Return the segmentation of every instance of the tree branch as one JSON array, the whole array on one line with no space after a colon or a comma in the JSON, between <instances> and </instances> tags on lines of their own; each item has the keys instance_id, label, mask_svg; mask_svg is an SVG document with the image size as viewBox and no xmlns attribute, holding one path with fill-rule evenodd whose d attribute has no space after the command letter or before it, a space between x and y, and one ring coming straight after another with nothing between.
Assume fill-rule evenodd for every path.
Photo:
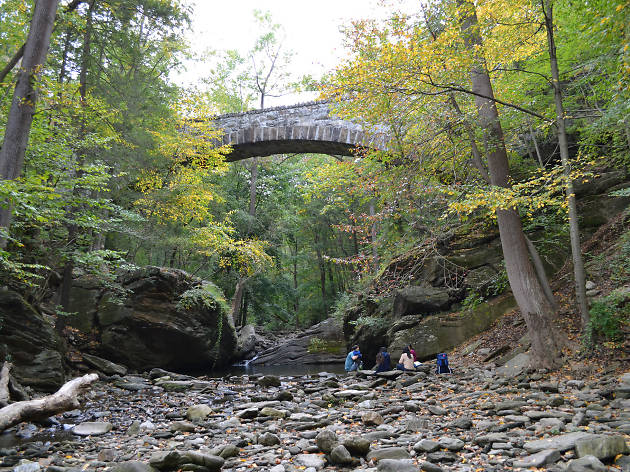
<instances>
[{"instance_id":1,"label":"tree branch","mask_svg":"<svg viewBox=\"0 0 630 472\"><path fill-rule=\"evenodd\" d=\"M14 55L0 72L0 82L3 82L5 78L13 69L22 57L24 52L25 44L24 42ZM69 4L68 4L63 13L68 13L73 11L85 0L74 0Z\"/></svg>"}]
</instances>

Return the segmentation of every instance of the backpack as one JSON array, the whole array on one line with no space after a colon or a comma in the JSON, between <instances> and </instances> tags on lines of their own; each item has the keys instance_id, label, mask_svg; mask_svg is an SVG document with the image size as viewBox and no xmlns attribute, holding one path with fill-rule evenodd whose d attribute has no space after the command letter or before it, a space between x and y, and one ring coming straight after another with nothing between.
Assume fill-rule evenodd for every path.
<instances>
[{"instance_id":1,"label":"backpack","mask_svg":"<svg viewBox=\"0 0 630 472\"><path fill-rule=\"evenodd\" d=\"M452 369L449 367L447 354L445 353L438 353L437 356L436 365L437 363L436 372L437 373L439 374L444 373L452 373Z\"/></svg>"}]
</instances>

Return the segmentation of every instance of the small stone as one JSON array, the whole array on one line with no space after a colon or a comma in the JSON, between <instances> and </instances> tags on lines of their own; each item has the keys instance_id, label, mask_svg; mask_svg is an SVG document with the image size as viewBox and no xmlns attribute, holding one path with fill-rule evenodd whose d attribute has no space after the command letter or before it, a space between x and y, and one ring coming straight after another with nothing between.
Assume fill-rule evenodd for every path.
<instances>
[{"instance_id":1,"label":"small stone","mask_svg":"<svg viewBox=\"0 0 630 472\"><path fill-rule=\"evenodd\" d=\"M464 448L465 443L461 440L456 438L450 438L446 437L444 438L440 438L438 443L439 447L448 449L450 451L456 452Z\"/></svg>"},{"instance_id":2,"label":"small stone","mask_svg":"<svg viewBox=\"0 0 630 472\"><path fill-rule=\"evenodd\" d=\"M581 431L579 432L574 432L548 438L526 442L523 447L527 451L530 453L535 453L547 449L556 449L562 452L574 448L578 440L595 437L595 435Z\"/></svg>"},{"instance_id":3,"label":"small stone","mask_svg":"<svg viewBox=\"0 0 630 472\"><path fill-rule=\"evenodd\" d=\"M424 461L419 462L419 464L422 471L427 472L443 472L443 469L439 466L430 462Z\"/></svg>"},{"instance_id":4,"label":"small stone","mask_svg":"<svg viewBox=\"0 0 630 472\"><path fill-rule=\"evenodd\" d=\"M578 458L591 455L600 459L606 459L613 458L619 454L625 454L629 452L629 449L623 436L619 435L613 436L601 436L578 440L575 444L575 448Z\"/></svg>"},{"instance_id":5,"label":"small stone","mask_svg":"<svg viewBox=\"0 0 630 472\"><path fill-rule=\"evenodd\" d=\"M438 451L427 454L427 458L433 462L454 462L458 460L458 456L454 453L449 451Z\"/></svg>"},{"instance_id":6,"label":"small stone","mask_svg":"<svg viewBox=\"0 0 630 472\"><path fill-rule=\"evenodd\" d=\"M277 418L283 418L286 416L286 412L270 407L265 407L260 410L260 416L267 416Z\"/></svg>"},{"instance_id":7,"label":"small stone","mask_svg":"<svg viewBox=\"0 0 630 472\"><path fill-rule=\"evenodd\" d=\"M139 430L142 431L152 431L156 429L155 424L150 421L147 420L139 424Z\"/></svg>"},{"instance_id":8,"label":"small stone","mask_svg":"<svg viewBox=\"0 0 630 472\"><path fill-rule=\"evenodd\" d=\"M186 412L186 418L190 421L197 422L203 420L207 417L212 413L212 409L209 405L203 404L197 404L199 405L194 405L188 408Z\"/></svg>"},{"instance_id":9,"label":"small stone","mask_svg":"<svg viewBox=\"0 0 630 472\"><path fill-rule=\"evenodd\" d=\"M40 464L37 462L23 461L22 463L18 465L13 468L13 472L38 472L42 469L41 468Z\"/></svg>"},{"instance_id":10,"label":"small stone","mask_svg":"<svg viewBox=\"0 0 630 472\"><path fill-rule=\"evenodd\" d=\"M117 456L117 452L115 450L111 449L104 449L100 450L97 457L99 461L106 462L114 462Z\"/></svg>"},{"instance_id":11,"label":"small stone","mask_svg":"<svg viewBox=\"0 0 630 472\"><path fill-rule=\"evenodd\" d=\"M414 444L413 448L417 453L427 452L433 452L439 449L440 446L438 442L427 439L424 439Z\"/></svg>"},{"instance_id":12,"label":"small stone","mask_svg":"<svg viewBox=\"0 0 630 472\"><path fill-rule=\"evenodd\" d=\"M343 444L346 448L352 455L359 456L366 456L370 449L370 441L367 439L353 436L344 439Z\"/></svg>"},{"instance_id":13,"label":"small stone","mask_svg":"<svg viewBox=\"0 0 630 472\"><path fill-rule=\"evenodd\" d=\"M593 282L589 280L590 281L586 281L585 285L585 289L587 290L591 290L596 288L596 284Z\"/></svg>"},{"instance_id":14,"label":"small stone","mask_svg":"<svg viewBox=\"0 0 630 472\"><path fill-rule=\"evenodd\" d=\"M373 411L369 411L364 413L363 413L361 417L363 423L368 426L372 425L376 425L377 426L383 424L384 421L382 416L378 413Z\"/></svg>"},{"instance_id":15,"label":"small stone","mask_svg":"<svg viewBox=\"0 0 630 472\"><path fill-rule=\"evenodd\" d=\"M277 444L280 444L280 438L276 435L272 433L268 432L265 432L258 437L258 444L260 444L264 446L273 446Z\"/></svg>"},{"instance_id":16,"label":"small stone","mask_svg":"<svg viewBox=\"0 0 630 472\"><path fill-rule=\"evenodd\" d=\"M557 450L553 449L547 449L523 458L520 458L513 463L514 467L521 467L525 468L534 467L538 468L548 464L551 464L556 462L560 459L561 455Z\"/></svg>"},{"instance_id":17,"label":"small stone","mask_svg":"<svg viewBox=\"0 0 630 472\"><path fill-rule=\"evenodd\" d=\"M249 408L239 411L237 414L238 418L245 419L251 419L256 418L259 414L259 409L255 407L251 407L253 408Z\"/></svg>"},{"instance_id":18,"label":"small stone","mask_svg":"<svg viewBox=\"0 0 630 472\"><path fill-rule=\"evenodd\" d=\"M609 469L597 458L593 456L585 456L580 458L569 461L565 470L567 472L604 472Z\"/></svg>"},{"instance_id":19,"label":"small stone","mask_svg":"<svg viewBox=\"0 0 630 472\"><path fill-rule=\"evenodd\" d=\"M311 467L317 470L324 468L325 462L322 456L315 454L300 454L295 456L294 463L303 466L307 468Z\"/></svg>"},{"instance_id":20,"label":"small stone","mask_svg":"<svg viewBox=\"0 0 630 472\"><path fill-rule=\"evenodd\" d=\"M233 445L226 445L220 453L219 456L225 459L238 456L239 454L239 448Z\"/></svg>"},{"instance_id":21,"label":"small stone","mask_svg":"<svg viewBox=\"0 0 630 472\"><path fill-rule=\"evenodd\" d=\"M379 461L383 459L409 459L410 457L408 452L406 448L398 447L391 447L385 448L377 449L370 451L367 456L368 461L372 460Z\"/></svg>"},{"instance_id":22,"label":"small stone","mask_svg":"<svg viewBox=\"0 0 630 472\"><path fill-rule=\"evenodd\" d=\"M268 375L261 377L258 381L258 385L265 388L272 387L279 387L281 386L281 382L279 377L272 375Z\"/></svg>"},{"instance_id":23,"label":"small stone","mask_svg":"<svg viewBox=\"0 0 630 472\"><path fill-rule=\"evenodd\" d=\"M343 445L339 444L340 445L335 446L330 453L331 463L341 465L346 465L352 463L353 461L352 457L347 449Z\"/></svg>"},{"instance_id":24,"label":"small stone","mask_svg":"<svg viewBox=\"0 0 630 472\"><path fill-rule=\"evenodd\" d=\"M419 472L419 468L415 466L411 460L382 459L378 462L377 471L380 472Z\"/></svg>"},{"instance_id":25,"label":"small stone","mask_svg":"<svg viewBox=\"0 0 630 472\"><path fill-rule=\"evenodd\" d=\"M339 441L337 436L332 430L325 429L317 434L316 438L316 443L319 450L324 453L329 454Z\"/></svg>"},{"instance_id":26,"label":"small stone","mask_svg":"<svg viewBox=\"0 0 630 472\"><path fill-rule=\"evenodd\" d=\"M426 408L434 415L438 415L440 416L445 415L449 412L446 409L438 406L432 405L430 405Z\"/></svg>"},{"instance_id":27,"label":"small stone","mask_svg":"<svg viewBox=\"0 0 630 472\"><path fill-rule=\"evenodd\" d=\"M110 470L113 472L157 472L157 469L151 466L147 463L136 461L125 462L119 463L113 466Z\"/></svg>"},{"instance_id":28,"label":"small stone","mask_svg":"<svg viewBox=\"0 0 630 472\"><path fill-rule=\"evenodd\" d=\"M86 422L78 425L72 428L72 432L77 435L82 436L93 436L102 435L108 433L112 428L112 424L108 422Z\"/></svg>"},{"instance_id":29,"label":"small stone","mask_svg":"<svg viewBox=\"0 0 630 472\"><path fill-rule=\"evenodd\" d=\"M194 432L196 427L195 426L192 422L186 421L174 421L170 426L170 431L177 432Z\"/></svg>"},{"instance_id":30,"label":"small stone","mask_svg":"<svg viewBox=\"0 0 630 472\"><path fill-rule=\"evenodd\" d=\"M469 430L472 426L473 424L471 419L466 417L460 417L462 418L458 418L452 422L448 425L451 428L456 428L465 430Z\"/></svg>"}]
</instances>

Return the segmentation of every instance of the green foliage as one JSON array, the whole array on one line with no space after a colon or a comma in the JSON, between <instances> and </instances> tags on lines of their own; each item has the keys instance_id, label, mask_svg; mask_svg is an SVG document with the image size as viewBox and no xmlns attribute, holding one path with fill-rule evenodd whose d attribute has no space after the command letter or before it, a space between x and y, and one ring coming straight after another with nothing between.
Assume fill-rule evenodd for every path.
<instances>
[{"instance_id":1,"label":"green foliage","mask_svg":"<svg viewBox=\"0 0 630 472\"><path fill-rule=\"evenodd\" d=\"M466 298L462 302L462 307L467 311L473 311L485 302L485 297L476 291L474 290L470 290Z\"/></svg>"},{"instance_id":2,"label":"green foliage","mask_svg":"<svg viewBox=\"0 0 630 472\"><path fill-rule=\"evenodd\" d=\"M221 318L225 313L229 313L229 308L225 299L222 295L220 289L213 284L209 283L202 286L190 289L184 292L180 297L176 305L179 310L188 311L198 309L218 312L218 317Z\"/></svg>"},{"instance_id":3,"label":"green foliage","mask_svg":"<svg viewBox=\"0 0 630 472\"><path fill-rule=\"evenodd\" d=\"M619 341L623 339L623 328L630 323L630 304L627 294L612 293L608 296L593 302L590 309L591 320L586 332L585 342L591 346L596 338L602 338L607 341Z\"/></svg>"},{"instance_id":4,"label":"green foliage","mask_svg":"<svg viewBox=\"0 0 630 472\"><path fill-rule=\"evenodd\" d=\"M321 353L326 352L327 342L321 338L315 337L310 338L309 346L307 347L307 351L312 354L317 353Z\"/></svg>"},{"instance_id":5,"label":"green foliage","mask_svg":"<svg viewBox=\"0 0 630 472\"><path fill-rule=\"evenodd\" d=\"M340 321L343 320L344 315L351 307L356 306L357 302L357 298L355 293L351 292L342 292L337 298L334 303L331 313L331 315Z\"/></svg>"},{"instance_id":6,"label":"green foliage","mask_svg":"<svg viewBox=\"0 0 630 472\"><path fill-rule=\"evenodd\" d=\"M382 317L374 316L366 316L362 315L357 318L358 319L349 323L357 328L355 329L360 329L361 327L365 327L379 329L384 329L388 327L388 321Z\"/></svg>"}]
</instances>

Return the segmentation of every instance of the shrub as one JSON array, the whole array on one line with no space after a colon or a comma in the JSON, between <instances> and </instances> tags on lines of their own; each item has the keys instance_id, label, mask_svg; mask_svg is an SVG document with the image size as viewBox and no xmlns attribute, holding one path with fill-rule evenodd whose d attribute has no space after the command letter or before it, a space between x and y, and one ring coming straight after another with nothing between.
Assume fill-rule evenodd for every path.
<instances>
[{"instance_id":1,"label":"shrub","mask_svg":"<svg viewBox=\"0 0 630 472\"><path fill-rule=\"evenodd\" d=\"M586 344L591 347L595 338L602 338L608 341L615 342L623 340L623 326L630 321L630 303L628 303L628 296L617 292L613 292L608 296L593 302L590 311L591 319L586 331Z\"/></svg>"}]
</instances>

